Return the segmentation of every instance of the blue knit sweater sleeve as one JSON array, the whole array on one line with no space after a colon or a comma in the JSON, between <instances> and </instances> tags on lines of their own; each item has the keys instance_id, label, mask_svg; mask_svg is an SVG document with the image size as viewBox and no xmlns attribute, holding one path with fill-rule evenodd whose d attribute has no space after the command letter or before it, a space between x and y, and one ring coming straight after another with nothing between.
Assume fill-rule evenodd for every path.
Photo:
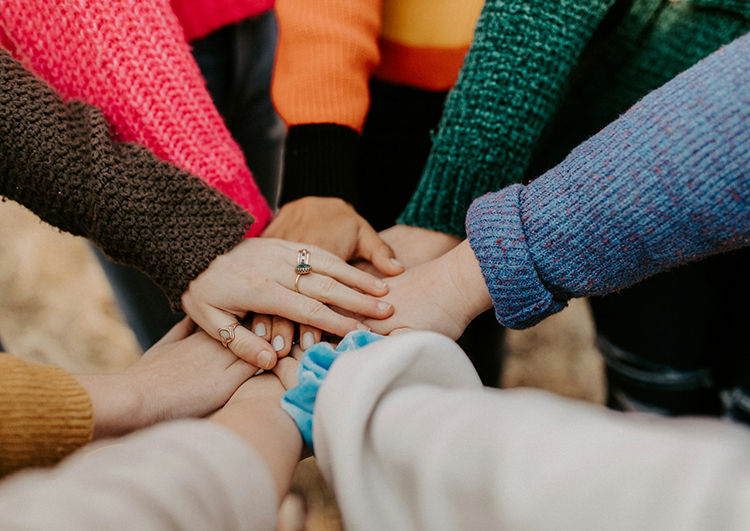
<instances>
[{"instance_id":1,"label":"blue knit sweater sleeve","mask_svg":"<svg viewBox=\"0 0 750 531\"><path fill-rule=\"evenodd\" d=\"M563 162L527 186L515 185L475 200L467 216L467 233L493 299L498 320L510 328L526 328L563 309L569 298L609 293L633 284L671 267L750 244L750 34L728 45L646 97L616 121L573 151Z\"/></svg>"}]
</instances>

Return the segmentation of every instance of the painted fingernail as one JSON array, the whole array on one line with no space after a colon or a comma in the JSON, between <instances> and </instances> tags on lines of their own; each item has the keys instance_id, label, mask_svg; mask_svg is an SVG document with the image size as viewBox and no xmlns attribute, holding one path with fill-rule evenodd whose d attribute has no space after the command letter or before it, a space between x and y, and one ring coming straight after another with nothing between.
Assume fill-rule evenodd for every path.
<instances>
[{"instance_id":1,"label":"painted fingernail","mask_svg":"<svg viewBox=\"0 0 750 531\"><path fill-rule=\"evenodd\" d=\"M367 331L371 331L371 329L365 325L361 323L360 323L357 325L357 329L360 330Z\"/></svg>"},{"instance_id":2,"label":"painted fingernail","mask_svg":"<svg viewBox=\"0 0 750 531\"><path fill-rule=\"evenodd\" d=\"M266 328L264 324L262 323L258 323L255 328L255 329L254 333L258 336L265 336L266 334Z\"/></svg>"},{"instance_id":3,"label":"painted fingernail","mask_svg":"<svg viewBox=\"0 0 750 531\"><path fill-rule=\"evenodd\" d=\"M397 266L402 268L404 267L402 263L396 259L395 258L391 258L391 262Z\"/></svg>"},{"instance_id":4,"label":"painted fingernail","mask_svg":"<svg viewBox=\"0 0 750 531\"><path fill-rule=\"evenodd\" d=\"M268 351L261 351L258 357L258 364L262 369L267 369L271 367L272 360L274 355Z\"/></svg>"},{"instance_id":5,"label":"painted fingernail","mask_svg":"<svg viewBox=\"0 0 750 531\"><path fill-rule=\"evenodd\" d=\"M277 352L282 350L283 349L285 344L284 339L281 335L276 335L278 336L274 337L272 345Z\"/></svg>"},{"instance_id":6,"label":"painted fingernail","mask_svg":"<svg viewBox=\"0 0 750 531\"><path fill-rule=\"evenodd\" d=\"M301 345L303 350L307 350L308 349L314 345L314 337L312 333L310 332L305 332L307 333L303 334L302 341Z\"/></svg>"},{"instance_id":7,"label":"painted fingernail","mask_svg":"<svg viewBox=\"0 0 750 531\"><path fill-rule=\"evenodd\" d=\"M376 287L380 289L387 287L387 284L381 280L377 280L375 283Z\"/></svg>"},{"instance_id":8,"label":"painted fingernail","mask_svg":"<svg viewBox=\"0 0 750 531\"><path fill-rule=\"evenodd\" d=\"M391 306L391 304L384 302L383 303L382 301L378 303L378 307L379 309L384 311L389 309Z\"/></svg>"}]
</instances>

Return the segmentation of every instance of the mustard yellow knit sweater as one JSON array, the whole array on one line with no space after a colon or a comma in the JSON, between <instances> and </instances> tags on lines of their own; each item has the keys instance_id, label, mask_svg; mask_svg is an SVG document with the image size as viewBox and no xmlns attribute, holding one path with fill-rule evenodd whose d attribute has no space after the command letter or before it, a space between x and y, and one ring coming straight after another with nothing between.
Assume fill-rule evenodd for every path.
<instances>
[{"instance_id":1,"label":"mustard yellow knit sweater","mask_svg":"<svg viewBox=\"0 0 750 531\"><path fill-rule=\"evenodd\" d=\"M90 441L93 433L93 409L89 395L76 379L59 367L22 361L12 355L0 353L0 477L22 468L52 465Z\"/></svg>"}]
</instances>

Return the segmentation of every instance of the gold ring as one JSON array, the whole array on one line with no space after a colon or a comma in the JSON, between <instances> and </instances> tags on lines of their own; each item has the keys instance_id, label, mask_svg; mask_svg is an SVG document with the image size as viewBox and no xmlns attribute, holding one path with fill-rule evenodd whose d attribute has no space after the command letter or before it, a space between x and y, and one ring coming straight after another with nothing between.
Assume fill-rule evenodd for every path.
<instances>
[{"instance_id":1,"label":"gold ring","mask_svg":"<svg viewBox=\"0 0 750 531\"><path fill-rule=\"evenodd\" d=\"M219 336L222 344L225 348L228 348L228 345L234 340L235 336L235 328L240 325L239 321L229 325L218 329Z\"/></svg>"},{"instance_id":2,"label":"gold ring","mask_svg":"<svg viewBox=\"0 0 750 531\"><path fill-rule=\"evenodd\" d=\"M311 253L306 249L302 249L298 252L297 265L295 268L295 270L298 275L304 275L308 274L313 271L309 261Z\"/></svg>"},{"instance_id":3,"label":"gold ring","mask_svg":"<svg viewBox=\"0 0 750 531\"><path fill-rule=\"evenodd\" d=\"M299 290L298 283L302 274L298 274L296 275L295 284L295 290L298 292L296 293L301 293Z\"/></svg>"}]
</instances>

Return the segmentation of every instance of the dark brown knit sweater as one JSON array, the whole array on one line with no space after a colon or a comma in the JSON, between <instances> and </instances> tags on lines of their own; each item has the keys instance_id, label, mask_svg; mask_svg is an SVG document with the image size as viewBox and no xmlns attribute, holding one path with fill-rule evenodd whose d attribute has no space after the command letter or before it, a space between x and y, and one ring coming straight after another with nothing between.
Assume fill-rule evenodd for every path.
<instances>
[{"instance_id":1,"label":"dark brown knit sweater","mask_svg":"<svg viewBox=\"0 0 750 531\"><path fill-rule=\"evenodd\" d=\"M21 203L49 223L63 230L89 238L114 260L140 269L163 289L175 310L180 309L180 298L192 280L205 270L215 257L230 250L240 242L253 218L230 199L193 176L161 160L139 144L113 142L106 120L98 109L80 102L64 103L51 88L27 71L6 51L0 48L0 195Z\"/></svg>"}]
</instances>

